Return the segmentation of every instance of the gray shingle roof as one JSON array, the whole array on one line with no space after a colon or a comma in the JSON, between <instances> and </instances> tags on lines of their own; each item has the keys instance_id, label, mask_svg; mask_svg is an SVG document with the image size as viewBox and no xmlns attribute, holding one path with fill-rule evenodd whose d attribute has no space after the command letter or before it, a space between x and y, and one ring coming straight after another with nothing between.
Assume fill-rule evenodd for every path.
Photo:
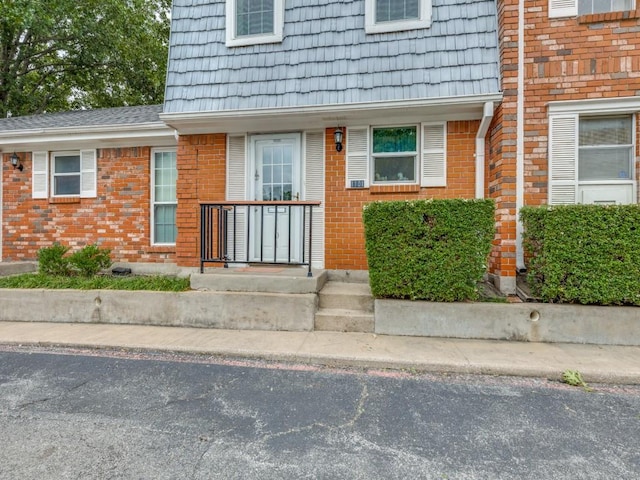
<instances>
[{"instance_id":1,"label":"gray shingle roof","mask_svg":"<svg viewBox=\"0 0 640 480\"><path fill-rule=\"evenodd\" d=\"M134 125L160 122L159 115L162 111L162 105L153 105L149 106L138 106L109 108L90 110L78 110L62 112L0 119L0 131L11 131L58 128L87 127L95 127L117 125Z\"/></svg>"},{"instance_id":2,"label":"gray shingle roof","mask_svg":"<svg viewBox=\"0 0 640 480\"><path fill-rule=\"evenodd\" d=\"M164 112L170 113L338 104L499 93L499 84L496 1L490 0L433 0L432 23L431 28L380 34L364 34L364 0L286 0L284 39L282 43L227 48L225 44L225 0L174 0L170 56Z\"/></svg>"}]
</instances>

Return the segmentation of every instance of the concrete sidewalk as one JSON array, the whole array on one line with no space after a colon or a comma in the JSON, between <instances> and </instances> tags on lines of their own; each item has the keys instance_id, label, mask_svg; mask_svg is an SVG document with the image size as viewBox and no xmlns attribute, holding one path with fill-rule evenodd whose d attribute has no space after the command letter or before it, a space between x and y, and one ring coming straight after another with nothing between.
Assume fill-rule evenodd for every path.
<instances>
[{"instance_id":1,"label":"concrete sidewalk","mask_svg":"<svg viewBox=\"0 0 640 480\"><path fill-rule=\"evenodd\" d=\"M235 357L309 363L336 366L350 366L398 369L414 369L419 371L544 377L559 379L564 369L580 370L586 382L640 384L640 347L515 342L503 341L466 340L333 332L290 332L256 331L125 325L10 322L0 322L0 344L101 348L202 353Z\"/></svg>"}]
</instances>

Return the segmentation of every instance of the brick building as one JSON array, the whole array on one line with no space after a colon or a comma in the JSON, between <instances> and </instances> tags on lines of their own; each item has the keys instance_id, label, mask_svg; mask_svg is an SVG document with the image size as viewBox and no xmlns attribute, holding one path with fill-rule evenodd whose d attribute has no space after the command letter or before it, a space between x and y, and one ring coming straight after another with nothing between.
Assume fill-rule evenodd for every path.
<instances>
[{"instance_id":1,"label":"brick building","mask_svg":"<svg viewBox=\"0 0 640 480\"><path fill-rule=\"evenodd\" d=\"M115 261L141 265L160 264L197 268L203 254L224 245L224 256L239 263L277 261L340 270L367 269L361 212L370 201L427 198L493 198L496 202L497 233L488 270L502 291L514 292L516 270L524 266L516 212L522 206L548 203L637 202L637 112L640 108L640 55L635 53L640 25L634 0L595 2L588 0L439 0L271 1L272 10L247 11L242 0L174 1L169 68L164 106L74 112L0 120L0 149L2 153L2 260L33 260L39 247L58 241L76 246L95 242L112 249ZM222 226L218 212L227 211L222 237L215 229ZM212 206L210 222L202 214L202 203ZM23 171L10 165L15 151Z\"/></svg>"}]
</instances>

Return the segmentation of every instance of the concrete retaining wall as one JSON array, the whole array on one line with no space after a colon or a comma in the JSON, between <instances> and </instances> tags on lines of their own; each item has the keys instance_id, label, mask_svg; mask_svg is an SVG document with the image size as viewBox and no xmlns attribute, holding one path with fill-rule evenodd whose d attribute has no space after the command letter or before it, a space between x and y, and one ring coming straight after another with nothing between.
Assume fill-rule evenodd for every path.
<instances>
[{"instance_id":1,"label":"concrete retaining wall","mask_svg":"<svg viewBox=\"0 0 640 480\"><path fill-rule=\"evenodd\" d=\"M491 303L442 303L396 300L375 300L375 332L379 334L481 339L500 339L536 342L556 342L619 345L640 345L640 307L607 307L529 303L513 304Z\"/></svg>"},{"instance_id":2,"label":"concrete retaining wall","mask_svg":"<svg viewBox=\"0 0 640 480\"><path fill-rule=\"evenodd\" d=\"M132 324L240 329L306 331L313 330L315 312L317 308L317 294L301 294L291 295L266 293L214 292L160 292L93 290L88 291L66 290L54 290L0 289L0 321L66 322Z\"/></svg>"}]
</instances>

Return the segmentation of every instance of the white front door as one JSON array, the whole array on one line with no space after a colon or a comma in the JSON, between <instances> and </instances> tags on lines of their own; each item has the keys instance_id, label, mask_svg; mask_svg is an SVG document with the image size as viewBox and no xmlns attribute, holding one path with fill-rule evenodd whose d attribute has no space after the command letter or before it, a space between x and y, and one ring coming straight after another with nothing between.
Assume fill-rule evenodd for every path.
<instances>
[{"instance_id":1,"label":"white front door","mask_svg":"<svg viewBox=\"0 0 640 480\"><path fill-rule=\"evenodd\" d=\"M252 167L251 171L253 200L271 202L301 200L301 134L292 134L258 135L251 137ZM300 208L281 205L265 206L252 207L251 218L251 261L282 263L301 263L301 225L302 217Z\"/></svg>"}]
</instances>

